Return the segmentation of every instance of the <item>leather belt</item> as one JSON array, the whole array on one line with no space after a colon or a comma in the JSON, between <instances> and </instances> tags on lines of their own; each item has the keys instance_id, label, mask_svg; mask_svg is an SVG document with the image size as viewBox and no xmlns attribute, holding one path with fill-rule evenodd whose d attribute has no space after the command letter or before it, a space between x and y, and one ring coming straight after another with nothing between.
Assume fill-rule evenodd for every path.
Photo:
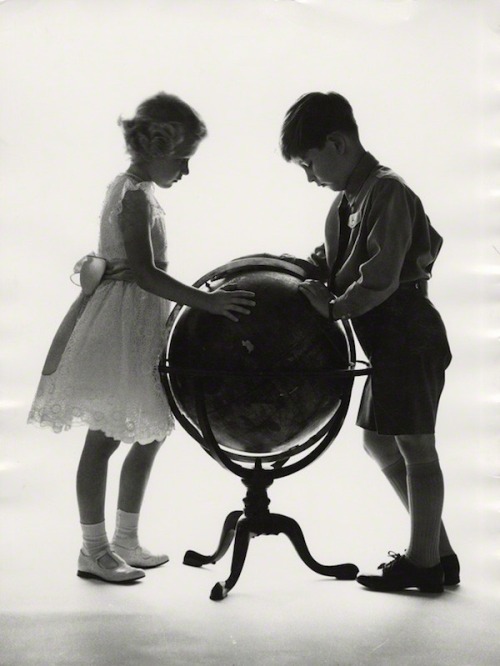
<instances>
[{"instance_id":1,"label":"leather belt","mask_svg":"<svg viewBox=\"0 0 500 666\"><path fill-rule=\"evenodd\" d=\"M399 287L400 290L415 290L422 291L425 295L427 292L427 279L421 279L413 281L401 283Z\"/></svg>"}]
</instances>

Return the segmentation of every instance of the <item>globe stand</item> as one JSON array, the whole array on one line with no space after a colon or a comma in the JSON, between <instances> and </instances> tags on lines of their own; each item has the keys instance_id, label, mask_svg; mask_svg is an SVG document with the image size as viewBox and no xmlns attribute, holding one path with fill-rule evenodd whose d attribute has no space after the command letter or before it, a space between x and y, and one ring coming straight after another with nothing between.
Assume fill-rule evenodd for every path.
<instances>
[{"instance_id":1,"label":"globe stand","mask_svg":"<svg viewBox=\"0 0 500 666\"><path fill-rule=\"evenodd\" d=\"M357 566L349 563L337 565L322 565L313 558L308 548L301 528L295 520L287 516L270 512L268 507L270 503L266 489L273 483L272 473L262 469L261 463L257 463L250 477L242 480L247 489L247 493L244 499L244 511L232 511L225 519L218 547L212 555L205 556L189 549L185 554L183 563L190 566L199 567L205 564L215 563L225 555L234 538L234 547L230 575L225 581L218 582L211 591L210 599L216 601L224 599L237 582L242 571L251 538L262 535L275 535L284 534L289 538L303 562L311 569L319 574L346 580L354 580L359 570Z\"/></svg>"},{"instance_id":2,"label":"globe stand","mask_svg":"<svg viewBox=\"0 0 500 666\"><path fill-rule=\"evenodd\" d=\"M204 395L204 379L200 376L196 391L196 409L202 437L197 437L204 449L224 467L241 477L247 491L244 501L244 511L230 511L224 522L218 546L212 555L204 555L189 549L185 554L183 563L189 566L200 567L206 564L214 564L225 555L234 539L234 545L230 575L225 581L218 582L211 591L210 599L216 601L224 599L237 582L244 566L250 539L257 536L285 534L293 544L299 556L306 565L318 574L345 580L354 580L359 570L352 562L335 565L323 565L313 558L308 548L301 528L297 521L287 516L269 512L270 500L267 493L275 478L286 476L306 466L321 454L336 436L342 426L349 403L352 382L346 386L346 392L338 410L329 423L321 441L304 459L285 468L286 460L278 460L273 469L264 469L260 460L256 460L253 468L246 468L234 462L220 447L214 435L209 422ZM177 411L173 403L177 418L186 426L185 419L181 413ZM366 370L350 370L356 374L365 374Z\"/></svg>"},{"instance_id":3,"label":"globe stand","mask_svg":"<svg viewBox=\"0 0 500 666\"><path fill-rule=\"evenodd\" d=\"M217 548L213 554L205 555L189 549L185 554L184 564L195 567L216 562L223 557L234 541L231 570L228 578L212 587L210 598L216 601L224 599L240 578L252 536L285 534L289 538L303 562L316 573L341 579L353 580L359 569L353 564L324 565L312 558L299 523L288 516L270 512L267 490L275 480L292 474L304 468L323 453L339 433L347 413L355 376L370 374L368 363L356 361L354 339L349 322L343 320L343 333L306 309L303 297L298 293L297 285L307 277L304 269L280 258L264 255L256 255L235 260L210 272L195 283L196 288L241 288L256 292L257 305L250 318L235 329L224 328L221 321L215 327L207 314L176 306L167 322L168 341L165 354L160 363L160 374L172 412L188 434L219 464L240 478L247 489L243 510L232 511L226 516ZM308 387L320 388L333 400L312 429L304 430L304 437L281 450L265 438L283 427L282 421L265 411L261 414L272 424L252 430L252 423L238 428L227 438L214 411L214 395L223 395L228 386L254 386L257 378L262 395L283 385L283 395L293 395L297 405L306 405L309 410L319 409L318 404L309 401ZM268 344L278 337L289 345L281 355L284 362L277 367L267 351L274 348ZM297 322L302 322L302 334L310 341L302 351L300 339L288 334L297 327ZM255 440L249 451L242 439L252 432ZM250 393L236 391L236 396L249 395L251 406L256 395L254 387ZM214 422L213 429L208 416L207 399ZM273 328L267 325L269 316L276 324ZM219 334L226 346L222 348L218 342ZM366 366L360 370L358 362Z\"/></svg>"}]
</instances>

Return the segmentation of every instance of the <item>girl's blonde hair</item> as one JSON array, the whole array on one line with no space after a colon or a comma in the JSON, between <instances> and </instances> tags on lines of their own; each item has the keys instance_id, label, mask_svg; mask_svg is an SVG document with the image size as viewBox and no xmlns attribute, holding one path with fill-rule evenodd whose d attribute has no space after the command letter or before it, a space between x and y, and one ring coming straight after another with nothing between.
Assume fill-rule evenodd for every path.
<instances>
[{"instance_id":1,"label":"girl's blonde hair","mask_svg":"<svg viewBox=\"0 0 500 666\"><path fill-rule=\"evenodd\" d=\"M119 118L118 123L123 130L127 151L133 159L167 156L173 155L177 146L187 139L191 139L193 144L201 141L207 134L206 126L195 110L177 96L161 92L153 97L147 99L139 105L133 118L128 120Z\"/></svg>"}]
</instances>

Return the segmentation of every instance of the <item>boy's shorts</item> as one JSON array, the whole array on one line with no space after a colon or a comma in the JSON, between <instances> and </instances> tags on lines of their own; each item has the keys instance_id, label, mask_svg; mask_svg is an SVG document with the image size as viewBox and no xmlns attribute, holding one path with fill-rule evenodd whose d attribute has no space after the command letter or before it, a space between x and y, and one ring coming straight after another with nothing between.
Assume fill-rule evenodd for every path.
<instances>
[{"instance_id":1,"label":"boy's shorts","mask_svg":"<svg viewBox=\"0 0 500 666\"><path fill-rule=\"evenodd\" d=\"M418 287L418 282L401 287L383 303L365 314L351 321L358 339L373 369L365 383L357 420L357 426L385 435L434 434L439 401L444 385L446 369L452 358L443 321L431 302Z\"/></svg>"}]
</instances>

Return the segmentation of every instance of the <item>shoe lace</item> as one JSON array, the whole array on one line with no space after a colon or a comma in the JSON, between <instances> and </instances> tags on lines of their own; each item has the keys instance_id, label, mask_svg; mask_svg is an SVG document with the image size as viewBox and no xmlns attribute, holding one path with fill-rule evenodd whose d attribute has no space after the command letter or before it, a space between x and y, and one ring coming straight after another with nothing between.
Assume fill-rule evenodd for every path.
<instances>
[{"instance_id":1,"label":"shoe lace","mask_svg":"<svg viewBox=\"0 0 500 666\"><path fill-rule=\"evenodd\" d=\"M392 558L390 562L381 563L378 567L378 569L387 570L387 569L391 569L403 556L400 554L396 553L393 551L388 551L388 555Z\"/></svg>"}]
</instances>

